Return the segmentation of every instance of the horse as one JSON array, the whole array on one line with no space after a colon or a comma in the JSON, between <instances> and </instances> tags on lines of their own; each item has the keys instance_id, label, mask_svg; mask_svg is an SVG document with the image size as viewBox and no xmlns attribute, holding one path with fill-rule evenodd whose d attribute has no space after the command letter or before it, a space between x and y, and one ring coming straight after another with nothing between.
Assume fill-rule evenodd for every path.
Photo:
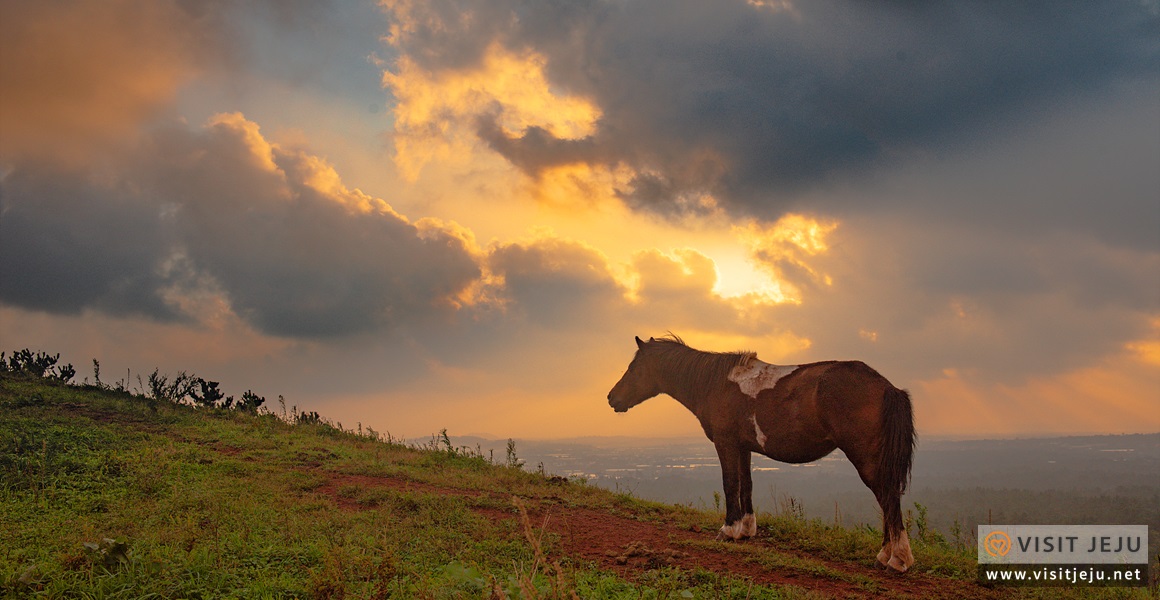
<instances>
[{"instance_id":1,"label":"horse","mask_svg":"<svg viewBox=\"0 0 1160 600\"><path fill-rule=\"evenodd\" d=\"M626 371L608 394L609 405L619 413L663 393L677 400L696 416L709 440L714 444L721 464L726 511L725 522L717 534L717 540L738 540L754 536L757 528L752 502L751 453L757 452L783 463L804 463L819 460L839 448L854 465L863 483L875 494L883 515L883 543L876 560L901 574L915 563L906 531L903 526L900 498L909 483L916 435L909 395L861 361L829 361L798 365L780 366L759 361L755 352L705 352L689 347L673 334L646 342L636 337L638 349Z\"/></svg>"}]
</instances>

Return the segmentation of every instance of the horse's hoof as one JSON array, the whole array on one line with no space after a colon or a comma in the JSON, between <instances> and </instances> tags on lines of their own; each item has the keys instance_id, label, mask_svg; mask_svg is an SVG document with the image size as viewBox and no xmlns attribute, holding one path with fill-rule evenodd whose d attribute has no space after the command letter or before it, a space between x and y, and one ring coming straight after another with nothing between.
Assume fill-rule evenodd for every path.
<instances>
[{"instance_id":1,"label":"horse's hoof","mask_svg":"<svg viewBox=\"0 0 1160 600\"><path fill-rule=\"evenodd\" d=\"M723 525L720 529L717 536L717 541L733 541L741 539L745 535L741 521L739 521L733 525Z\"/></svg>"}]
</instances>

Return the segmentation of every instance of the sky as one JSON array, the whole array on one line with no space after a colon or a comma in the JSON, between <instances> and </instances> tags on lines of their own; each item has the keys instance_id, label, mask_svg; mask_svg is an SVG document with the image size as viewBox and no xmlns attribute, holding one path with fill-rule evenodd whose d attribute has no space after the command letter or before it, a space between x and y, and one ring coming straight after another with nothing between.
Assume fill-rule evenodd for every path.
<instances>
[{"instance_id":1,"label":"sky","mask_svg":"<svg viewBox=\"0 0 1160 600\"><path fill-rule=\"evenodd\" d=\"M366 1L4 0L0 5L0 349L55 352L91 381L94 358L106 384L159 372L193 372L239 397L246 389L343 423L417 440L436 432L506 438L701 435L695 418L666 396L614 415L605 398L635 353L633 338L675 333L699 350L755 350L766 363L795 364L832 359L862 359L912 395L919 435L973 437L1160 431L1160 4L1152 0L1092 2L937 2L610 0L402 0Z\"/></svg>"}]
</instances>

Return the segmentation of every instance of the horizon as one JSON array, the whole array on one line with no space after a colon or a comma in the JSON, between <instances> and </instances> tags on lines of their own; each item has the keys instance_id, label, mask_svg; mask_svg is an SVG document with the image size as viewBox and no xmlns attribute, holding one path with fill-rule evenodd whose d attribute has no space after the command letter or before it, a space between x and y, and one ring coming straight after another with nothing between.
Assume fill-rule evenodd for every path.
<instances>
[{"instance_id":1,"label":"horizon","mask_svg":"<svg viewBox=\"0 0 1160 600\"><path fill-rule=\"evenodd\" d=\"M677 444L700 444L713 445L702 435L644 437L646 436L585 436L554 438L536 438L466 434L461 435L448 431L447 435L452 442L505 442L509 439L519 442L539 444L553 443L583 445L601 448L630 448L644 446L654 446L661 441ZM1041 435L1029 434L1018 434L1012 437L923 436L919 434L917 450L921 451L923 442L933 443L985 442L1064 440L1076 438L1110 438L1132 436L1160 436L1160 430L1151 432L1107 433L1045 434ZM400 438L405 443L425 443L419 436L412 438ZM440 431L422 437L429 438L437 437ZM842 451L837 449L826 457Z\"/></svg>"},{"instance_id":2,"label":"horizon","mask_svg":"<svg viewBox=\"0 0 1160 600\"><path fill-rule=\"evenodd\" d=\"M186 371L220 382L227 395L248 391L341 421L385 431L489 431L514 439L589 436L703 436L695 417L665 397L616 415L603 399L635 354L634 340L674 332L702 351L753 350L765 362L788 365L838 358L864 361L912 397L919 438L1105 435L1160 431L1160 57L1160 14L1140 2L1077 3L1064 10L943 2L907 8L848 1L617 2L559 5L523 0L429 2L349 0L328 4L65 1L0 6L0 324L0 349L57 352L84 377L99 359L104 379Z\"/></svg>"}]
</instances>

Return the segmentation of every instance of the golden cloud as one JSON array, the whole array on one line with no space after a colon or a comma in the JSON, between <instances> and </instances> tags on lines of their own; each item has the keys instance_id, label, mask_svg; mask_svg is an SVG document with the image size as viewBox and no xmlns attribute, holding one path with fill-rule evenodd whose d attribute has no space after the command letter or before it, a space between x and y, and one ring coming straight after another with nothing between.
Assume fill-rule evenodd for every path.
<instances>
[{"instance_id":1,"label":"golden cloud","mask_svg":"<svg viewBox=\"0 0 1160 600\"><path fill-rule=\"evenodd\" d=\"M1147 336L1142 339L1131 342L1126 345L1126 349L1132 353L1137 359L1146 364L1154 366L1160 367L1160 316L1151 319L1151 330Z\"/></svg>"},{"instance_id":2,"label":"golden cloud","mask_svg":"<svg viewBox=\"0 0 1160 600\"><path fill-rule=\"evenodd\" d=\"M783 216L770 226L753 221L733 228L734 235L749 248L751 257L772 275L777 284L776 292L770 292L779 301L801 303L801 286L822 284L826 286L832 285L832 278L811 265L811 258L824 254L830 249L826 238L839 226L837 221L825 221L803 215L790 213Z\"/></svg>"},{"instance_id":3,"label":"golden cloud","mask_svg":"<svg viewBox=\"0 0 1160 600\"><path fill-rule=\"evenodd\" d=\"M553 89L544 75L546 58L532 51L515 53L493 42L477 65L457 70L445 70L435 73L423 69L415 60L405 55L397 60L393 69L384 72L383 83L395 97L395 162L405 177L416 180L423 166L432 160L452 160L471 155L476 145L477 118L491 115L505 134L517 137L532 127L540 128L558 139L580 139L592 134L602 112L587 99L565 94Z\"/></svg>"}]
</instances>

